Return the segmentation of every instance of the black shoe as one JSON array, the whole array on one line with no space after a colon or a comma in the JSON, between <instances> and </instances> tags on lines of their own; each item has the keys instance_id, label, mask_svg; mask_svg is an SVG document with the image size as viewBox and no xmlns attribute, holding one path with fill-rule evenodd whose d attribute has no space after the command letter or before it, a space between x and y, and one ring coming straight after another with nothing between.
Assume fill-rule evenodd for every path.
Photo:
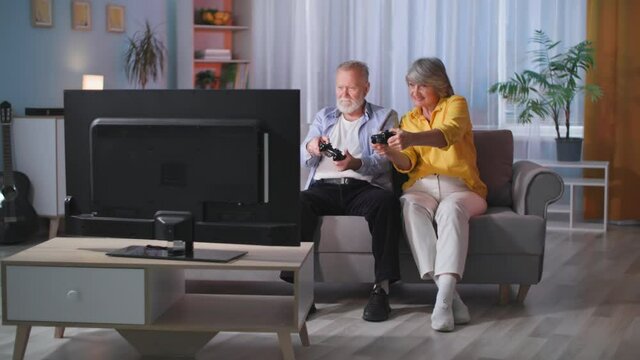
<instances>
[{"instance_id":1,"label":"black shoe","mask_svg":"<svg viewBox=\"0 0 640 360\"><path fill-rule=\"evenodd\" d=\"M364 310L363 315L363 319L367 321L376 322L384 321L389 318L389 314L391 310L389 304L388 297L384 289L379 286L375 286L371 293L369 300Z\"/></svg>"},{"instance_id":2,"label":"black shoe","mask_svg":"<svg viewBox=\"0 0 640 360\"><path fill-rule=\"evenodd\" d=\"M280 279L288 283L293 284L294 280L294 272L292 271L281 271L280 274Z\"/></svg>"}]
</instances>

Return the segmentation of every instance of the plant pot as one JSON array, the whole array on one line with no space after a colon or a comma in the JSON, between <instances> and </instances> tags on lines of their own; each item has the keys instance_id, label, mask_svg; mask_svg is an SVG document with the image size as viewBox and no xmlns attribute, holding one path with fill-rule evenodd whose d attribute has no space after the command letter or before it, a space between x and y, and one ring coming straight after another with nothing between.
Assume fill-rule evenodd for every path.
<instances>
[{"instance_id":1,"label":"plant pot","mask_svg":"<svg viewBox=\"0 0 640 360\"><path fill-rule=\"evenodd\" d=\"M583 138L556 138L557 160L560 161L581 161L582 146Z\"/></svg>"}]
</instances>

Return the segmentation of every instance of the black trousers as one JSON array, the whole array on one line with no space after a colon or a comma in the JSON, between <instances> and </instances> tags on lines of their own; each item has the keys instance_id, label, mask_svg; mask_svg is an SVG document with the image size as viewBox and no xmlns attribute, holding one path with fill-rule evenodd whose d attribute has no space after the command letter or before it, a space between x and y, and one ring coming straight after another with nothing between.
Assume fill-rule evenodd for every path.
<instances>
[{"instance_id":1,"label":"black trousers","mask_svg":"<svg viewBox=\"0 0 640 360\"><path fill-rule=\"evenodd\" d=\"M308 190L302 191L300 195L302 214L301 224L302 230L302 241L313 241L313 236L317 228L319 217L325 215L349 215L365 217L372 237L372 251L375 261L374 267L376 283L388 279L390 283L399 279L398 239L401 231L400 208L399 200L392 192L372 185L364 181L344 185L321 183L313 183Z\"/></svg>"}]
</instances>

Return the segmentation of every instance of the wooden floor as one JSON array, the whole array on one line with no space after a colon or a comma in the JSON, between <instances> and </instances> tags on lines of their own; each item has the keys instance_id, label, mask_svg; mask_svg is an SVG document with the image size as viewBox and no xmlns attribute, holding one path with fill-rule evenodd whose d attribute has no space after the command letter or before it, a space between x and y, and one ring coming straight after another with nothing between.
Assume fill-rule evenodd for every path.
<instances>
[{"instance_id":1,"label":"wooden floor","mask_svg":"<svg viewBox=\"0 0 640 360\"><path fill-rule=\"evenodd\" d=\"M524 305L497 306L497 286L461 285L459 291L471 310L472 321L469 325L457 327L453 333L437 333L430 328L430 315L436 291L434 285L398 285L391 288L392 318L384 323L367 323L361 319L362 309L367 299L369 288L364 285L318 285L316 291L316 299L319 311L307 322L312 347L303 348L298 338L293 336L296 359L605 359L640 359L640 227L610 227L608 234L550 232L547 237L544 275L540 284L532 286ZM53 328L33 327L25 359L123 360L140 358L134 350L115 330L67 328L64 339L53 339ZM198 355L196 359L281 359L277 337L273 334L254 334L220 333ZM14 326L0 326L0 359L11 359L15 332ZM29 245L0 247L0 257L5 257Z\"/></svg>"}]
</instances>

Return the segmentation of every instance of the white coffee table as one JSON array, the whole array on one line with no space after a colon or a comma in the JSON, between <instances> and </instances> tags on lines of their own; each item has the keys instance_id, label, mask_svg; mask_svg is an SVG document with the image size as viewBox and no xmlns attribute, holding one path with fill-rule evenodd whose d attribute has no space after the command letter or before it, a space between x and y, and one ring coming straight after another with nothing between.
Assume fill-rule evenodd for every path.
<instances>
[{"instance_id":1,"label":"white coffee table","mask_svg":"<svg viewBox=\"0 0 640 360\"><path fill-rule=\"evenodd\" d=\"M17 325L13 359L23 359L32 326L114 328L145 356L194 356L218 331L251 332L276 332L284 359L293 359L294 355L290 333L299 333L303 345L309 346L305 318L313 302L313 245L305 242L299 247L281 247L196 243L196 248L248 251L247 255L229 263L199 262L111 257L104 255L108 251L131 245L165 245L165 241L103 238L55 238L2 260L2 275L3 325ZM293 293L290 297L285 295L209 294L185 294L185 269L204 269L252 271L292 271L294 275Z\"/></svg>"}]
</instances>

